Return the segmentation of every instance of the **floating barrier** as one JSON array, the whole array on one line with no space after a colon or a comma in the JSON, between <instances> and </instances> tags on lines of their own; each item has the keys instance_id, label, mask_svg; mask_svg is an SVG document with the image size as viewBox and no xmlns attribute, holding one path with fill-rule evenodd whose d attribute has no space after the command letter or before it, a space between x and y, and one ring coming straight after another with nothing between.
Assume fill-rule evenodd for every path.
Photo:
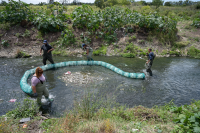
<instances>
[{"instance_id":1,"label":"floating barrier","mask_svg":"<svg viewBox=\"0 0 200 133\"><path fill-rule=\"evenodd\" d=\"M56 68L64 67L68 66L72 66L87 65L93 65L102 66L107 68L121 75L129 78L140 79L145 79L145 74L143 73L133 73L125 72L114 66L108 63L101 61L70 61L66 62L63 62L54 64L50 64L43 66L40 67L44 70L44 71L49 69ZM27 83L27 80L30 75L35 73L36 68L28 70L27 70L23 76L20 82L20 86L23 91L28 94L32 94L32 90L31 86Z\"/></svg>"}]
</instances>

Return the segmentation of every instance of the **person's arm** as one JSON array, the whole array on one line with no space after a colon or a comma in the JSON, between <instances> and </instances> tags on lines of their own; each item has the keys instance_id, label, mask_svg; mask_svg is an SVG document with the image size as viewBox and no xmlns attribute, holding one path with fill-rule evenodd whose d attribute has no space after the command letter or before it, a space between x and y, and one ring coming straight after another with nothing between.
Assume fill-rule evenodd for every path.
<instances>
[{"instance_id":1,"label":"person's arm","mask_svg":"<svg viewBox=\"0 0 200 133\"><path fill-rule=\"evenodd\" d=\"M54 50L54 48L51 48L50 51L49 49L47 53L49 53L49 52Z\"/></svg>"},{"instance_id":2,"label":"person's arm","mask_svg":"<svg viewBox=\"0 0 200 133\"><path fill-rule=\"evenodd\" d=\"M89 49L87 49L87 56L89 53Z\"/></svg>"},{"instance_id":3,"label":"person's arm","mask_svg":"<svg viewBox=\"0 0 200 133\"><path fill-rule=\"evenodd\" d=\"M42 55L42 49L40 49L40 55Z\"/></svg>"},{"instance_id":4,"label":"person's arm","mask_svg":"<svg viewBox=\"0 0 200 133\"><path fill-rule=\"evenodd\" d=\"M36 87L34 86L32 86L32 89L33 93L36 93Z\"/></svg>"}]
</instances>

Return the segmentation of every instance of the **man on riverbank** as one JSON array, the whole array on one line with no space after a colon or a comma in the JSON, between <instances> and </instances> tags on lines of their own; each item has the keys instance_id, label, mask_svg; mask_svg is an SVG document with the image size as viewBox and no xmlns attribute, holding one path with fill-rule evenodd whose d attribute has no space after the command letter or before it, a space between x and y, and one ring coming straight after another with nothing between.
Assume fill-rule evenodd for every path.
<instances>
[{"instance_id":1,"label":"man on riverbank","mask_svg":"<svg viewBox=\"0 0 200 133\"><path fill-rule=\"evenodd\" d=\"M85 51L86 49L87 58L89 62L90 60L93 61L92 57L93 49L89 46L85 45L87 44L82 44L82 47Z\"/></svg>"},{"instance_id":2,"label":"man on riverbank","mask_svg":"<svg viewBox=\"0 0 200 133\"><path fill-rule=\"evenodd\" d=\"M154 53L153 53L151 48L149 48L148 51L150 53L147 53L148 59L147 63L146 61L147 67L146 71L149 72L150 76L152 76L152 72L151 69L153 62L155 56Z\"/></svg>"},{"instance_id":3,"label":"man on riverbank","mask_svg":"<svg viewBox=\"0 0 200 133\"><path fill-rule=\"evenodd\" d=\"M46 65L46 61L49 60L53 65L54 63L54 62L52 58L52 55L51 51L53 50L52 46L48 44L47 40L44 40L43 43L44 43L41 48L40 51L40 56L43 49L43 64Z\"/></svg>"}]
</instances>

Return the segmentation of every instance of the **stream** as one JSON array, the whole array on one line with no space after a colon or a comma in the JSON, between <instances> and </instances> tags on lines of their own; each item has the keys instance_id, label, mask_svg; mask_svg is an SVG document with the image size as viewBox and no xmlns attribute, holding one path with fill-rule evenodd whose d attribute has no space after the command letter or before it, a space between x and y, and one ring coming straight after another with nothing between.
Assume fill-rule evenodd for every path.
<instances>
[{"instance_id":1,"label":"stream","mask_svg":"<svg viewBox=\"0 0 200 133\"><path fill-rule=\"evenodd\" d=\"M173 99L176 105L190 104L192 100L200 100L200 70L199 72L200 64L200 60L186 57L176 57L162 58L156 57L152 66L153 76L151 77L147 76L145 80L126 78L106 68L99 66L75 66L59 68L55 70L48 70L43 72L47 80L47 87L51 95L55 97L52 106L52 111L50 115L55 116L61 115L67 110L72 109L74 100L82 97L85 90L89 88L95 90L99 93L111 96L116 95L116 101L122 105L126 104L130 107L141 105L147 107L152 107L156 105L164 105ZM7 112L15 107L15 103L9 102L10 99L17 99L17 103L29 96L21 90L19 83L26 70L42 65L42 57L34 57L32 58L10 59L4 58L0 58L0 100L0 115L4 115ZM94 56L93 59L109 63L127 72L139 72L137 73L145 72L145 59L135 58L112 57ZM69 61L84 60L84 58L76 57L54 57L54 63ZM71 75L63 76L67 71L71 71ZM28 82L29 84L31 77L29 77Z\"/></svg>"}]
</instances>

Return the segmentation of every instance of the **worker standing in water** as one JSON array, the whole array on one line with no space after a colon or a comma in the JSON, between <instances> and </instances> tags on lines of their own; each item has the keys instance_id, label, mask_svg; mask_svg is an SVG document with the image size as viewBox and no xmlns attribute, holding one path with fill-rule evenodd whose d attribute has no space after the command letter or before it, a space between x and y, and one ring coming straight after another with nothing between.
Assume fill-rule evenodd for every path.
<instances>
[{"instance_id":1,"label":"worker standing in water","mask_svg":"<svg viewBox=\"0 0 200 133\"><path fill-rule=\"evenodd\" d=\"M147 55L148 57L148 61L146 62L147 66L147 70L145 71L149 72L150 76L152 76L152 72L151 69L153 62L153 61L155 57L154 53L153 53L151 48L149 48L148 51Z\"/></svg>"},{"instance_id":2,"label":"worker standing in water","mask_svg":"<svg viewBox=\"0 0 200 133\"><path fill-rule=\"evenodd\" d=\"M54 64L54 62L52 58L52 54L51 51L53 50L52 46L48 44L47 40L44 40L43 43L44 43L41 48L40 51L40 55L42 55L41 53L43 49L43 63L45 65L46 65L46 61L48 60L52 63L50 64Z\"/></svg>"},{"instance_id":3,"label":"worker standing in water","mask_svg":"<svg viewBox=\"0 0 200 133\"><path fill-rule=\"evenodd\" d=\"M83 51L84 50L86 50L87 58L89 62L90 60L93 61L92 57L93 49L89 46L85 44L82 44Z\"/></svg>"}]
</instances>

